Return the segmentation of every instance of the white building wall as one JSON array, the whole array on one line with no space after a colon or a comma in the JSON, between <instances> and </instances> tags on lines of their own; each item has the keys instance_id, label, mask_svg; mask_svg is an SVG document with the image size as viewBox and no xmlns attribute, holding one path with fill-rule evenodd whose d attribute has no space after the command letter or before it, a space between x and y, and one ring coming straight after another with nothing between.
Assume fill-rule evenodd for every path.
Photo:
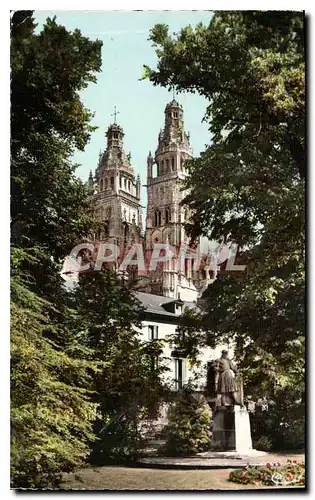
<instances>
[{"instance_id":1,"label":"white building wall","mask_svg":"<svg viewBox=\"0 0 315 500\"><path fill-rule=\"evenodd\" d=\"M139 331L144 341L149 341L149 325L158 326L158 339L164 341L163 354L162 352L163 363L169 370L163 375L166 383L168 383L175 391L175 358L170 355L174 349L174 348L167 339L168 337L172 336L176 333L177 325L170 323L165 323L148 320L144 320L142 323L142 329ZM207 375L207 362L214 360L219 358L223 349L228 349L227 344L222 344L213 349L209 347L202 349L198 358L201 362L200 368L191 367L188 360L184 358L183 385L187 384L190 379L195 379L196 373L198 377L197 383L195 380L196 389L202 391L206 389ZM232 354L230 349L228 354Z\"/></svg>"}]
</instances>

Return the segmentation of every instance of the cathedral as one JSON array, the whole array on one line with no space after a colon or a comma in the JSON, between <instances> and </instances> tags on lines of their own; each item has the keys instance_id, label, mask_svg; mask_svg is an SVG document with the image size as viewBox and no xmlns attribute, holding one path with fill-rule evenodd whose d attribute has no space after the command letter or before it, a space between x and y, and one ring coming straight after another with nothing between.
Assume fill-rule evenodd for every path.
<instances>
[{"instance_id":1,"label":"cathedral","mask_svg":"<svg viewBox=\"0 0 315 500\"><path fill-rule=\"evenodd\" d=\"M222 345L213 350L206 346L200 352L198 358L202 365L197 369L190 366L184 354L177 351L169 341L170 336L180 335L180 317L186 307L193 311L197 306L197 301L214 277L206 256L202 255L198 242L190 255L185 252L182 259L181 248L191 249L190 241L185 232L184 225L192 215L181 203L186 194L183 190L183 181L187 175L186 161L193 157L189 136L184 127L184 112L181 105L174 99L165 106L165 117L164 126L160 131L157 138L157 147L153 156L150 151L147 157L147 176L145 185L147 193L146 217L142 219L141 192L141 181L131 165L131 156L124 151L124 131L116 122L116 110L114 114L114 122L108 128L106 134L107 142L105 151L101 152L94 177L91 171L88 183L94 188L93 201L94 212L99 224L99 233L93 236L96 248L102 243L115 243L122 256L132 253L135 246L140 246L145 260L152 255L155 245L161 244L168 245L173 249L173 256L164 262L159 262L155 269L148 268L143 269L133 266L126 267L126 275L123 279L138 279L141 284L133 288L136 296L143 308L142 326L139 331L145 340L163 339L163 359L168 371L166 379L174 391L180 390L189 380L198 380L194 390L204 392L207 381L207 365L210 361L218 358ZM164 425L167 420L167 406L163 405L160 420L153 425L159 427ZM118 265L115 260L116 271L120 273L121 265L118 258Z\"/></svg>"},{"instance_id":2,"label":"cathedral","mask_svg":"<svg viewBox=\"0 0 315 500\"><path fill-rule=\"evenodd\" d=\"M141 184L140 176L136 174L131 164L131 156L124 152L124 131L116 122L116 109L114 115L114 123L109 126L106 133L107 143L105 151L100 153L94 178L91 171L88 184L95 187L93 204L96 218L101 222L99 234L95 236L97 241L110 241L115 243L124 254L136 243L142 244L145 257L151 255L155 244L163 243L170 245L174 249L174 257L167 262L159 263L155 270L137 271L144 278L142 292L194 303L211 281L211 273L206 267L194 266L195 259L201 262L201 257L195 249L194 258L185 256L180 260L178 256L183 244L189 250L189 239L185 233L184 224L190 217L189 211L180 204L186 193L182 189L182 182L187 175L185 161L193 157L189 134L184 130L184 112L182 106L174 99L165 106L165 117L164 128L160 130L157 140L157 147L153 157L150 150L147 159L147 177L145 186L147 191L147 205L145 225L143 223L140 198Z\"/></svg>"}]
</instances>

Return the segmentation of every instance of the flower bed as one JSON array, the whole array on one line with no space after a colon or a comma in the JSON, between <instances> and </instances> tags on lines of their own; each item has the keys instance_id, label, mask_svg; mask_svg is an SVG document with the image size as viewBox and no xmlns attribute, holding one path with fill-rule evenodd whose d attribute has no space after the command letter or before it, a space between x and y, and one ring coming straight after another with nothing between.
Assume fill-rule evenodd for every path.
<instances>
[{"instance_id":1,"label":"flower bed","mask_svg":"<svg viewBox=\"0 0 315 500\"><path fill-rule=\"evenodd\" d=\"M242 469L238 469L231 472L228 479L229 481L242 484L258 484L270 486L304 486L305 482L305 467L304 463L298 463L294 460L288 460L286 464L274 463L272 464L268 463L264 466L248 466Z\"/></svg>"}]
</instances>

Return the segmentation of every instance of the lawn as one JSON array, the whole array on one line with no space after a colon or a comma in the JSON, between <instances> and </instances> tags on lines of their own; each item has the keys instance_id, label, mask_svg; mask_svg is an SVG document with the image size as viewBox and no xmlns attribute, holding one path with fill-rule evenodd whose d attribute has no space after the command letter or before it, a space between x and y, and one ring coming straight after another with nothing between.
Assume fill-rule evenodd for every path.
<instances>
[{"instance_id":1,"label":"lawn","mask_svg":"<svg viewBox=\"0 0 315 500\"><path fill-rule=\"evenodd\" d=\"M135 468L105 466L99 467L82 469L74 473L64 475L60 488L65 489L109 490L248 490L267 489L272 490L276 487L266 487L231 483L227 481L231 469L193 470L169 470L157 469Z\"/></svg>"}]
</instances>

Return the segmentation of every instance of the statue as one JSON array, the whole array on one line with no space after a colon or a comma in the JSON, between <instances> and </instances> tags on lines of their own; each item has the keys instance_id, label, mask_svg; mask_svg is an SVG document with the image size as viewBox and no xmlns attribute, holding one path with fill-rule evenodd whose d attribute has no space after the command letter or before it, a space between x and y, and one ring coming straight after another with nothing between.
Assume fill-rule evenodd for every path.
<instances>
[{"instance_id":1,"label":"statue","mask_svg":"<svg viewBox=\"0 0 315 500\"><path fill-rule=\"evenodd\" d=\"M228 351L223 350L220 359L215 362L215 382L216 404L217 407L224 406L232 406L237 405L244 406L243 397L243 390L241 377L238 373L237 367L228 357Z\"/></svg>"}]
</instances>

